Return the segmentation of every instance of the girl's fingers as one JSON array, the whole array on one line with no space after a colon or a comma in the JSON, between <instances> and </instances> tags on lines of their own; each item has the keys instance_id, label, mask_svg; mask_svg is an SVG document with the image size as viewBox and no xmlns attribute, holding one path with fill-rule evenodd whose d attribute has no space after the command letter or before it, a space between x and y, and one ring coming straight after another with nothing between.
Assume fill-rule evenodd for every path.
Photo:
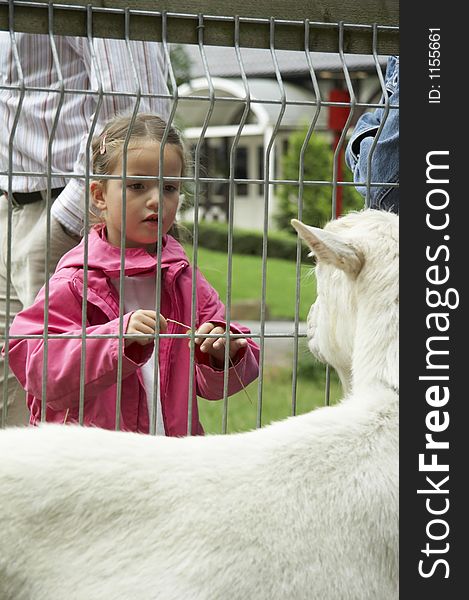
<instances>
[{"instance_id":1,"label":"girl's fingers","mask_svg":"<svg viewBox=\"0 0 469 600\"><path fill-rule=\"evenodd\" d=\"M155 311L145 310L137 310L132 314L129 322L131 326L136 327L140 324L143 324L154 327L156 320L156 315Z\"/></svg>"},{"instance_id":2,"label":"girl's fingers","mask_svg":"<svg viewBox=\"0 0 469 600\"><path fill-rule=\"evenodd\" d=\"M130 328L142 333L154 333L156 326L156 312L149 310L138 310L132 316L130 322ZM161 315L159 316L160 332L164 334L167 330L167 320Z\"/></svg>"},{"instance_id":3,"label":"girl's fingers","mask_svg":"<svg viewBox=\"0 0 469 600\"><path fill-rule=\"evenodd\" d=\"M211 323L210 322L206 322L199 327L195 333L198 334L202 334L211 333L211 332L215 326ZM204 342L204 338L199 337L195 337L194 341L196 345L200 345ZM192 332L190 329L185 332L187 334L191 334ZM190 339L188 343L189 349L191 345L191 343Z\"/></svg>"},{"instance_id":4,"label":"girl's fingers","mask_svg":"<svg viewBox=\"0 0 469 600\"><path fill-rule=\"evenodd\" d=\"M153 331L156 327L156 322L154 319L144 316L138 321L138 325L145 327L150 327Z\"/></svg>"},{"instance_id":5,"label":"girl's fingers","mask_svg":"<svg viewBox=\"0 0 469 600\"><path fill-rule=\"evenodd\" d=\"M215 326L212 322L207 322L203 324L197 329L196 334L206 334L210 333L214 330Z\"/></svg>"},{"instance_id":6,"label":"girl's fingers","mask_svg":"<svg viewBox=\"0 0 469 600\"><path fill-rule=\"evenodd\" d=\"M225 342L225 338L198 338L201 339L200 346L200 350L203 352L209 352L212 347L215 350L219 350L223 348ZM225 330L221 327L214 327L209 331L205 333L217 334L221 335L225 333ZM201 333L199 329L198 333Z\"/></svg>"},{"instance_id":7,"label":"girl's fingers","mask_svg":"<svg viewBox=\"0 0 469 600\"><path fill-rule=\"evenodd\" d=\"M225 349L226 339L224 334L226 330L221 326L216 326L210 322L206 322L200 326L196 332L195 344L200 346L200 350L205 353L208 353L218 358L222 359L224 355ZM247 340L242 338L237 338L230 341L230 358L233 358L239 350L247 346ZM201 337L200 334L210 334L208 333L221 336L217 338L215 337L205 338ZM191 333L189 329L186 333Z\"/></svg>"},{"instance_id":8,"label":"girl's fingers","mask_svg":"<svg viewBox=\"0 0 469 600\"><path fill-rule=\"evenodd\" d=\"M160 332L162 333L166 333L167 329L167 322L165 318L160 314L159 318L160 326Z\"/></svg>"},{"instance_id":9,"label":"girl's fingers","mask_svg":"<svg viewBox=\"0 0 469 600\"><path fill-rule=\"evenodd\" d=\"M196 332L196 336L198 334L204 334L213 333L215 328L214 324L210 322L206 322L199 327ZM195 337L195 344L201 346L201 350L206 339L201 337Z\"/></svg>"},{"instance_id":10,"label":"girl's fingers","mask_svg":"<svg viewBox=\"0 0 469 600\"><path fill-rule=\"evenodd\" d=\"M240 349L247 347L248 344L246 339L242 338L238 338L234 340L233 339L231 346L232 349L235 349L236 352Z\"/></svg>"},{"instance_id":11,"label":"girl's fingers","mask_svg":"<svg viewBox=\"0 0 469 600\"><path fill-rule=\"evenodd\" d=\"M151 325L155 326L154 325L156 322L156 312L153 310L140 309L133 314L133 317L139 322Z\"/></svg>"},{"instance_id":12,"label":"girl's fingers","mask_svg":"<svg viewBox=\"0 0 469 600\"><path fill-rule=\"evenodd\" d=\"M230 359L233 359L241 349L246 348L248 344L246 339L240 338L236 338L230 342L230 348L229 353Z\"/></svg>"},{"instance_id":13,"label":"girl's fingers","mask_svg":"<svg viewBox=\"0 0 469 600\"><path fill-rule=\"evenodd\" d=\"M130 339L126 340L126 347L135 341L142 345L148 344L154 336L156 328L156 313L154 310L140 309L131 314L126 333L135 334L139 334L146 337L134 340ZM165 333L167 330L167 322L162 315L159 315L159 329L160 333Z\"/></svg>"},{"instance_id":14,"label":"girl's fingers","mask_svg":"<svg viewBox=\"0 0 469 600\"><path fill-rule=\"evenodd\" d=\"M153 326L144 323L140 323L135 329L136 329L138 333L153 335L155 330Z\"/></svg>"}]
</instances>

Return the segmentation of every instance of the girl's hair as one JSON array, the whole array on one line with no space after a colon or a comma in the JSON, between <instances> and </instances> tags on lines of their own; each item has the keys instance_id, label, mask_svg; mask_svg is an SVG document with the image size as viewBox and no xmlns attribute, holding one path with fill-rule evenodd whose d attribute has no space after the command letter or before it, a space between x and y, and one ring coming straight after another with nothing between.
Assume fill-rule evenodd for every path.
<instances>
[{"instance_id":1,"label":"girl's hair","mask_svg":"<svg viewBox=\"0 0 469 600\"><path fill-rule=\"evenodd\" d=\"M181 177L186 176L189 162L181 134L174 126L168 126L166 122L157 115L148 113L138 113L134 120L132 115L118 116L107 123L100 135L94 138L92 144L92 169L95 179L99 180L99 175L110 174L114 169L123 152L125 142L130 131L128 149L134 148L135 143L143 141L151 141L160 142L165 138L165 145L171 145L179 153L181 161ZM178 238L184 237L181 233L179 226L175 223L168 233ZM90 209L90 224L102 221L94 211ZM106 185L107 180L103 178L102 183Z\"/></svg>"},{"instance_id":2,"label":"girl's hair","mask_svg":"<svg viewBox=\"0 0 469 600\"><path fill-rule=\"evenodd\" d=\"M132 148L136 141L149 141L162 142L166 129L168 130L165 144L170 144L178 150L181 158L182 170L181 176L185 175L187 167L186 153L180 132L174 126L168 126L158 115L143 113L138 113L133 121L132 115L119 116L107 123L100 135L94 138L92 144L92 166L94 175L110 174L115 167L119 159L122 155L122 151L130 129L128 148Z\"/></svg>"}]
</instances>

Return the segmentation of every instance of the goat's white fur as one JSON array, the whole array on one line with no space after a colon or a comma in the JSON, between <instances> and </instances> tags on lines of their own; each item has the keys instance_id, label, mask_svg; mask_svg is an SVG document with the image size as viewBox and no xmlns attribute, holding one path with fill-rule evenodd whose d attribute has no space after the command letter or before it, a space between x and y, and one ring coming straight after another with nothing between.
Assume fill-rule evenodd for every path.
<instances>
[{"instance_id":1,"label":"goat's white fur","mask_svg":"<svg viewBox=\"0 0 469 600\"><path fill-rule=\"evenodd\" d=\"M397 599L398 562L398 353L398 219L395 215L368 210L329 223L324 231L293 223L318 258L318 299L307 318L310 349L337 368L348 395L338 406L320 409L244 434L171 439L69 426L48 425L29 429L8 429L0 433L0 600L211 600L378 600Z\"/></svg>"}]
</instances>

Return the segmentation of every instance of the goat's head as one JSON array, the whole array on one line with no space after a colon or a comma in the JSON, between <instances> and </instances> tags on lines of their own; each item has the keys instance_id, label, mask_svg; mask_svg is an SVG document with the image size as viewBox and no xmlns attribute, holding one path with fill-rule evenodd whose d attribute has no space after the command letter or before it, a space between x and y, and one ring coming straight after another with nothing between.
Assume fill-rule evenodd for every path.
<instances>
[{"instance_id":1,"label":"goat's head","mask_svg":"<svg viewBox=\"0 0 469 600\"><path fill-rule=\"evenodd\" d=\"M365 370L361 371L360 363L364 361L363 367L369 369L372 375L392 385L397 385L398 276L398 217L391 213L372 210L363 210L330 222L322 229L308 226L297 220L292 219L292 225L311 250L311 254L316 260L317 298L309 313L307 321L307 332L309 349L320 361L330 363L337 371L344 387L348 389L356 382L358 373L364 376ZM392 349L386 356L383 351L392 345ZM389 354L393 357L390 365L378 364L389 362Z\"/></svg>"}]
</instances>

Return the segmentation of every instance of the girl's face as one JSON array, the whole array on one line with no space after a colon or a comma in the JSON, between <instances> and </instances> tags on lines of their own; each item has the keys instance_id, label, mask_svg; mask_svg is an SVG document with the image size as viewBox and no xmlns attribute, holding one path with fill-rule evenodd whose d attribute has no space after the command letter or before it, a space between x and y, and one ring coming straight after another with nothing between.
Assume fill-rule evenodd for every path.
<instances>
[{"instance_id":1,"label":"girl's face","mask_svg":"<svg viewBox=\"0 0 469 600\"><path fill-rule=\"evenodd\" d=\"M106 224L108 241L115 246L121 246L123 186L126 190L126 223L125 242L127 248L142 247L154 253L158 235L158 221L162 218L162 234L166 234L174 222L179 202L180 182L171 180L172 177L181 177L182 163L180 154L174 145L167 144L164 151L163 186L163 199L159 197L159 180L136 180L135 176L145 176L158 177L160 173L159 163L160 143L152 141L143 141L128 149L126 180L108 180L104 182L91 182L90 189L94 205L101 211ZM122 156L113 170L109 175L122 175Z\"/></svg>"}]
</instances>

